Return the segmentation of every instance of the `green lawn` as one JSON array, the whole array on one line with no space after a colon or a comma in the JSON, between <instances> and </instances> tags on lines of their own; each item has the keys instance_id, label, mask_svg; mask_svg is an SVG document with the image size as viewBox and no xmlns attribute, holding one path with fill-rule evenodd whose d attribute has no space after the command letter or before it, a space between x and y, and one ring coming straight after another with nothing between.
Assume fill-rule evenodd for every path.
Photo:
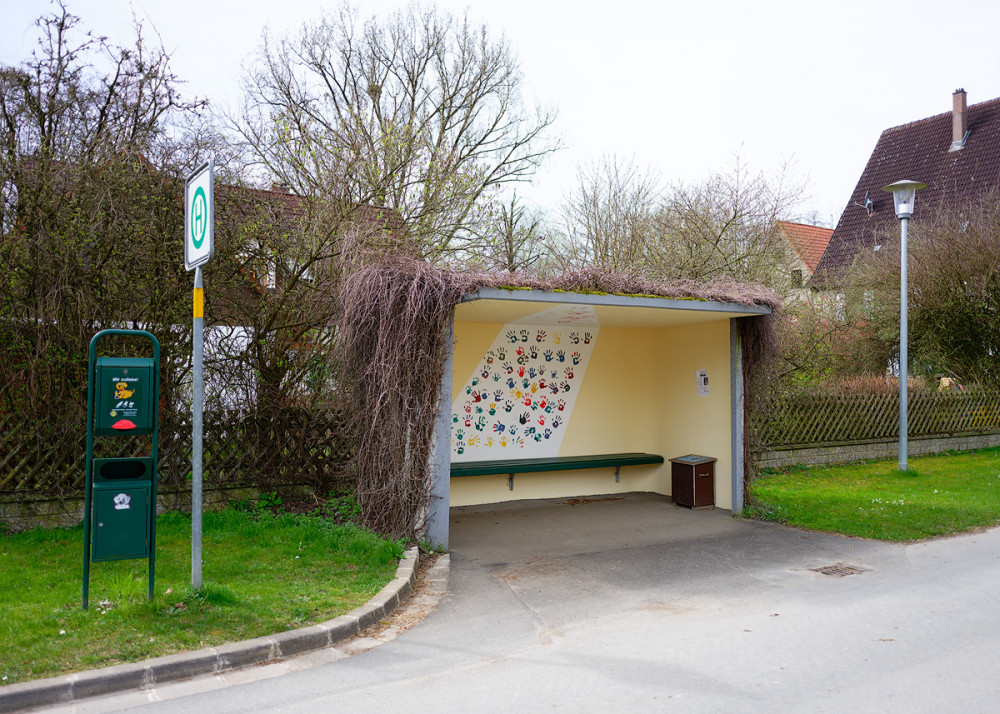
<instances>
[{"instance_id":1,"label":"green lawn","mask_svg":"<svg viewBox=\"0 0 1000 714\"><path fill-rule=\"evenodd\" d=\"M994 449L911 458L908 472L898 471L896 460L825 467L798 468L776 473L766 473L752 483L749 504L743 512L748 517L774 521L808 529L890 541L910 541L1000 525L1000 449Z\"/></svg>"},{"instance_id":2,"label":"green lawn","mask_svg":"<svg viewBox=\"0 0 1000 714\"><path fill-rule=\"evenodd\" d=\"M158 518L155 601L147 601L147 563L146 559L91 564L90 610L81 610L83 528L42 530L13 534L0 532L0 683L6 684L190 650L274 633L333 618L363 604L393 578L404 546L351 525L338 525L318 517L229 510L203 514L203 588L198 592L191 592L190 517L173 512Z\"/></svg>"}]
</instances>

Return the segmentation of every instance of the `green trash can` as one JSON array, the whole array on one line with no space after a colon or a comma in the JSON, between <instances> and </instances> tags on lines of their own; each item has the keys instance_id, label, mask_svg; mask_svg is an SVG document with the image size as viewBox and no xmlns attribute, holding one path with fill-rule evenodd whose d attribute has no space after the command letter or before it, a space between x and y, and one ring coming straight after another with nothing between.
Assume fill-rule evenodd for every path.
<instances>
[{"instance_id":1,"label":"green trash can","mask_svg":"<svg viewBox=\"0 0 1000 714\"><path fill-rule=\"evenodd\" d=\"M91 561L96 562L149 557L152 537L152 514L151 501L153 481L156 477L153 459L149 457L132 458L93 459L93 531Z\"/></svg>"}]
</instances>

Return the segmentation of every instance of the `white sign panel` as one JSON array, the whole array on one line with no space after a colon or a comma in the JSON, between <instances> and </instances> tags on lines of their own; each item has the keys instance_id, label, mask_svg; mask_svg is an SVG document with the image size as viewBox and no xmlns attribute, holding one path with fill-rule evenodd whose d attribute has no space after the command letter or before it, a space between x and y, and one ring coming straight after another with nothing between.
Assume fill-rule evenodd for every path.
<instances>
[{"instance_id":1,"label":"white sign panel","mask_svg":"<svg viewBox=\"0 0 1000 714\"><path fill-rule=\"evenodd\" d=\"M208 262L214 254L214 162L209 160L188 176L185 185L185 268L189 271Z\"/></svg>"},{"instance_id":2,"label":"white sign panel","mask_svg":"<svg viewBox=\"0 0 1000 714\"><path fill-rule=\"evenodd\" d=\"M708 397L710 394L709 381L707 373L707 369L700 369L696 371L697 381L697 389L699 397Z\"/></svg>"}]
</instances>

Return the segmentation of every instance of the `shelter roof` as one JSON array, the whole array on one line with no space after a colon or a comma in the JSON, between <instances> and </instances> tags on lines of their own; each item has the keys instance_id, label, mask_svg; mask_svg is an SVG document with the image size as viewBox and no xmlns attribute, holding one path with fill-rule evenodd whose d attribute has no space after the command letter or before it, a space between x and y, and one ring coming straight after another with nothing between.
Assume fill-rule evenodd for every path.
<instances>
[{"instance_id":1,"label":"shelter roof","mask_svg":"<svg viewBox=\"0 0 1000 714\"><path fill-rule=\"evenodd\" d=\"M595 319L600 326L638 328L673 326L740 317L771 314L771 308L765 305L687 298L598 294L575 292L482 287L467 295L456 309L455 318L458 322L512 323L531 324L535 319L544 324L563 313L577 325L586 325L588 319Z\"/></svg>"}]
</instances>

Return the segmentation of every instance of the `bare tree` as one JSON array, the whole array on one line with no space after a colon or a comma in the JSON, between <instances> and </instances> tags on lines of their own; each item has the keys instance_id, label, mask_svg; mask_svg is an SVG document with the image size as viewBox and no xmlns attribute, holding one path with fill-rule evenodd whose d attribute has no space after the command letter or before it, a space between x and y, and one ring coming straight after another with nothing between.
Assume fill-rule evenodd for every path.
<instances>
[{"instance_id":1,"label":"bare tree","mask_svg":"<svg viewBox=\"0 0 1000 714\"><path fill-rule=\"evenodd\" d=\"M462 256L461 262L488 271L524 272L538 267L547 250L542 215L526 206L514 191L509 201L491 206L479 226L473 229L478 245L477 249Z\"/></svg>"},{"instance_id":2,"label":"bare tree","mask_svg":"<svg viewBox=\"0 0 1000 714\"><path fill-rule=\"evenodd\" d=\"M565 199L563 209L564 232L572 254L564 255L569 264L592 264L604 268L619 270L633 270L642 268L649 248L654 242L654 216L661 192L657 176L651 171L638 168L634 162L606 156L600 161L578 168L576 190Z\"/></svg>"},{"instance_id":3,"label":"bare tree","mask_svg":"<svg viewBox=\"0 0 1000 714\"><path fill-rule=\"evenodd\" d=\"M730 172L716 174L697 184L678 183L664 190L652 171L639 169L633 162L611 157L579 170L577 188L567 199L563 211L565 232L564 259L569 265L584 262L614 269L640 271L656 277L707 280L724 277L765 284L781 291L788 287L787 246L778 229L777 221L792 210L801 195L801 188L790 182L784 169L771 179L761 173L751 175L738 160Z\"/></svg>"},{"instance_id":4,"label":"bare tree","mask_svg":"<svg viewBox=\"0 0 1000 714\"><path fill-rule=\"evenodd\" d=\"M786 245L778 229L778 220L792 211L801 196L802 188L792 184L784 167L772 179L761 173L751 174L738 159L729 173L716 173L699 184L675 184L663 200L656 215L656 243L651 252L655 257L657 272L664 275L704 280L725 276L785 289L788 281Z\"/></svg>"},{"instance_id":5,"label":"bare tree","mask_svg":"<svg viewBox=\"0 0 1000 714\"><path fill-rule=\"evenodd\" d=\"M17 155L34 155L43 160L90 162L124 151L146 151L161 134L164 124L173 109L193 109L204 105L201 101L185 102L180 99L176 77L169 71L169 57L161 46L150 46L143 37L141 25L137 23L135 45L128 48L112 45L104 37L82 32L78 27L80 20L59 3L59 12L40 18L36 23L42 32L37 48L30 59L19 66L8 66L0 69L0 118L3 124L2 149L9 161Z\"/></svg>"},{"instance_id":6,"label":"bare tree","mask_svg":"<svg viewBox=\"0 0 1000 714\"><path fill-rule=\"evenodd\" d=\"M396 210L404 219L424 256L434 257L468 246L490 188L528 179L553 145L545 138L555 114L539 108L530 113L523 108L520 94L522 76L506 38L492 39L484 26L474 27L466 15L456 17L436 9L413 6L383 21L372 16L364 21L344 5L336 13L304 25L296 36L278 40L265 36L259 56L246 77L247 100L238 127L251 153L268 171L303 195L318 194L356 205L370 202Z\"/></svg>"},{"instance_id":7,"label":"bare tree","mask_svg":"<svg viewBox=\"0 0 1000 714\"><path fill-rule=\"evenodd\" d=\"M176 202L170 180L177 177L176 167L153 167L148 156L159 151L171 122L203 105L201 101L182 101L164 49L144 41L141 26L137 25L134 46L126 48L109 44L106 39L79 29L80 20L60 5L56 12L37 21L41 39L31 57L16 66L0 66L0 185L3 234L0 243L12 269L0 286L0 299L5 315L15 315L62 330L76 330L101 318L119 319L121 285L97 279L118 269L133 280L146 269L162 276L161 258L151 246L150 235L173 224ZM167 309L159 294L141 293L126 300L134 319L150 310Z\"/></svg>"}]
</instances>

